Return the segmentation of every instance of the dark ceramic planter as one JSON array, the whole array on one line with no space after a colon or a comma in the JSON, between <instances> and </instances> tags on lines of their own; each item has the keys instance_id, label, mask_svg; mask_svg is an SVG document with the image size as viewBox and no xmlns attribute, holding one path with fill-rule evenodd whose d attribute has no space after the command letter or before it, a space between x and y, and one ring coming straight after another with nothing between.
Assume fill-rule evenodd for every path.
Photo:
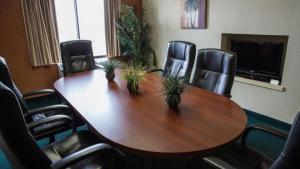
<instances>
[{"instance_id":1,"label":"dark ceramic planter","mask_svg":"<svg viewBox=\"0 0 300 169\"><path fill-rule=\"evenodd\" d=\"M135 85L132 83L127 82L127 88L130 93L130 94L135 95L139 94L138 93L138 91L139 87L138 84Z\"/></svg>"},{"instance_id":2,"label":"dark ceramic planter","mask_svg":"<svg viewBox=\"0 0 300 169\"><path fill-rule=\"evenodd\" d=\"M115 77L115 73L113 72L109 73L106 73L106 76L107 80L112 81L113 81Z\"/></svg>"},{"instance_id":3,"label":"dark ceramic planter","mask_svg":"<svg viewBox=\"0 0 300 169\"><path fill-rule=\"evenodd\" d=\"M166 101L170 109L175 109L177 108L179 103L180 103L181 99L181 96L179 95L169 95L166 97Z\"/></svg>"}]
</instances>

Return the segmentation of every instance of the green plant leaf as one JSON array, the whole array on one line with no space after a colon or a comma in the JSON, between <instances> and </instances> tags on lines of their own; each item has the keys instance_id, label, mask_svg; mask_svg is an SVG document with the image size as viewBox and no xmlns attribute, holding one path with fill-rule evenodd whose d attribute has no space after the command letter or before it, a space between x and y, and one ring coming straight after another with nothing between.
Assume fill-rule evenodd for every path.
<instances>
[{"instance_id":1,"label":"green plant leaf","mask_svg":"<svg viewBox=\"0 0 300 169\"><path fill-rule=\"evenodd\" d=\"M134 7L126 5L121 6L120 16L116 24L117 31L117 35L124 55L128 56L134 64L141 64L144 66L148 67L152 65L157 66L156 55L154 51L151 47L150 33L151 27L146 21L141 21L136 15Z\"/></svg>"}]
</instances>

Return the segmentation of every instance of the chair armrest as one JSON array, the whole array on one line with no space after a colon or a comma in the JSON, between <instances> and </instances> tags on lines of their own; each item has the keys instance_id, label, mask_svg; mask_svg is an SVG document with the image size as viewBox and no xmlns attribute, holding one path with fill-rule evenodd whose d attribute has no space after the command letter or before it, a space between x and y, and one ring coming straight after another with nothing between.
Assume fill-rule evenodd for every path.
<instances>
[{"instance_id":1,"label":"chair armrest","mask_svg":"<svg viewBox=\"0 0 300 169\"><path fill-rule=\"evenodd\" d=\"M24 114L24 117L27 118L29 116L31 116L42 113L46 113L47 114L48 112L55 111L70 111L70 107L66 106L68 105L58 104L60 105L56 105L48 106L40 108L34 109L27 111L28 112Z\"/></svg>"},{"instance_id":2,"label":"chair armrest","mask_svg":"<svg viewBox=\"0 0 300 169\"><path fill-rule=\"evenodd\" d=\"M230 94L225 94L222 96L224 96L230 99L231 97L232 99L232 95Z\"/></svg>"},{"instance_id":3,"label":"chair armrest","mask_svg":"<svg viewBox=\"0 0 300 169\"><path fill-rule=\"evenodd\" d=\"M225 161L215 156L208 156L203 158L202 159L203 162L211 167L213 167L215 169L237 169Z\"/></svg>"},{"instance_id":4,"label":"chair armrest","mask_svg":"<svg viewBox=\"0 0 300 169\"><path fill-rule=\"evenodd\" d=\"M102 143L101 143L91 146L84 149L74 153L60 160L53 162L50 167L52 168L50 169L64 169L70 166L75 163L85 159L97 153L106 152L110 150L113 150L121 156L124 156L120 151L111 147L110 145Z\"/></svg>"},{"instance_id":5,"label":"chair armrest","mask_svg":"<svg viewBox=\"0 0 300 169\"><path fill-rule=\"evenodd\" d=\"M43 89L39 90L35 90L24 94L23 95L24 98L29 97L30 97L38 95L46 95L55 94L55 91L51 89Z\"/></svg>"},{"instance_id":6,"label":"chair armrest","mask_svg":"<svg viewBox=\"0 0 300 169\"><path fill-rule=\"evenodd\" d=\"M277 129L266 125L254 125L247 127L247 128L243 136L242 137L241 144L242 146L246 146L246 140L250 132L254 130L257 130L274 135L275 136L285 139L288 137L288 133ZM215 169L237 169L222 159L215 156L208 156L201 159L206 164Z\"/></svg>"},{"instance_id":7,"label":"chair armrest","mask_svg":"<svg viewBox=\"0 0 300 169\"><path fill-rule=\"evenodd\" d=\"M104 69L103 66L104 65L96 64L95 67L95 69Z\"/></svg>"},{"instance_id":8,"label":"chair armrest","mask_svg":"<svg viewBox=\"0 0 300 169\"><path fill-rule=\"evenodd\" d=\"M163 72L163 69L152 69L147 71L149 72L147 73L159 72Z\"/></svg>"},{"instance_id":9,"label":"chair armrest","mask_svg":"<svg viewBox=\"0 0 300 169\"><path fill-rule=\"evenodd\" d=\"M250 131L257 130L267 133L271 134L275 136L279 137L283 139L287 139L288 135L288 133L272 127L265 125L260 125L256 124L258 125L254 125L247 127L247 128L243 136L242 135L241 145L244 146L246 145L246 141L248 136L250 132Z\"/></svg>"},{"instance_id":10,"label":"chair armrest","mask_svg":"<svg viewBox=\"0 0 300 169\"><path fill-rule=\"evenodd\" d=\"M28 129L31 130L36 127L42 126L42 125L51 123L61 121L72 123L73 121L71 117L64 115L53 115L55 116L51 116L46 118L31 122L27 124Z\"/></svg>"}]
</instances>

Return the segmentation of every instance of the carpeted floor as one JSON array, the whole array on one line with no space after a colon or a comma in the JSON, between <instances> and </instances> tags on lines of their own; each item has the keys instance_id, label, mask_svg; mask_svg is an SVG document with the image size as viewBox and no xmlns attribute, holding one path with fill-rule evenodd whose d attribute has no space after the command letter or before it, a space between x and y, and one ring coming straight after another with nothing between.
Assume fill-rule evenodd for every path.
<instances>
[{"instance_id":1,"label":"carpeted floor","mask_svg":"<svg viewBox=\"0 0 300 169\"><path fill-rule=\"evenodd\" d=\"M259 151L263 153L268 155L273 158L277 157L281 150L282 150L285 141L264 133L259 132L255 131L255 132L250 133L249 138L247 143ZM290 127L290 125L284 123L264 116L258 114L250 111L246 110L248 118L248 125L257 124L266 124L277 128L285 131L289 131ZM56 103L57 99L54 97L46 97L41 100L37 100L33 99L28 102L30 108L32 108L44 106ZM12 169L10 166L8 161L0 149L0 168L3 169ZM66 131L68 132L61 133L55 136L59 140L62 139L71 133L71 131ZM48 144L48 139L44 139L37 141L37 144L42 147ZM139 163L141 162L141 158L137 157L134 158L139 160L134 161L131 160L131 165L138 166L138 164L135 165L134 162ZM88 128L85 126L83 126L77 129L81 130L85 130ZM135 168L137 167L132 167Z\"/></svg>"},{"instance_id":2,"label":"carpeted floor","mask_svg":"<svg viewBox=\"0 0 300 169\"><path fill-rule=\"evenodd\" d=\"M269 134L263 133L259 131L254 131L249 134L248 142L247 142L250 146L255 148L257 150L271 157L272 158L276 158L279 154L283 148L285 141L285 140L273 136ZM248 118L248 125L257 124L265 124L287 132L289 131L291 126L288 124L260 115L257 114L253 112L246 110L246 111Z\"/></svg>"}]
</instances>

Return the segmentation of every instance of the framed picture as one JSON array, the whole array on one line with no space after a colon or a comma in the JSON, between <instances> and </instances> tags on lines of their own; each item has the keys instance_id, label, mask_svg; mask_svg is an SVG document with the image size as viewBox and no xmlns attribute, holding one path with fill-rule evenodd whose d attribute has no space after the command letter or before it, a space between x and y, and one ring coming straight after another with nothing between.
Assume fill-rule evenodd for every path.
<instances>
[{"instance_id":1,"label":"framed picture","mask_svg":"<svg viewBox=\"0 0 300 169\"><path fill-rule=\"evenodd\" d=\"M181 24L181 28L184 29L205 29L206 27L206 16L207 4L207 0L181 0Z\"/></svg>"}]
</instances>

